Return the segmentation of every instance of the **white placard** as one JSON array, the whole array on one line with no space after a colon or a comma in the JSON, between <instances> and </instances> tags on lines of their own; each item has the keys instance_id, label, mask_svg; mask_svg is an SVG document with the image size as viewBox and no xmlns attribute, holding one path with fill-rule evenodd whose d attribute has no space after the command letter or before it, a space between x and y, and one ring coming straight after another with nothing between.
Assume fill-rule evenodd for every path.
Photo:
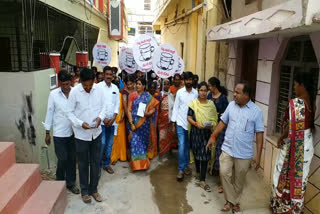
<instances>
[{"instance_id":1,"label":"white placard","mask_svg":"<svg viewBox=\"0 0 320 214\"><path fill-rule=\"evenodd\" d=\"M144 114L146 109L146 105L147 104L143 103L140 102L138 107L137 116L144 117Z\"/></svg>"},{"instance_id":2,"label":"white placard","mask_svg":"<svg viewBox=\"0 0 320 214\"><path fill-rule=\"evenodd\" d=\"M178 68L175 72L175 75L177 73L181 75L184 71L185 66L184 63L183 59L179 56L178 55L178 59L179 65L178 63Z\"/></svg>"},{"instance_id":3,"label":"white placard","mask_svg":"<svg viewBox=\"0 0 320 214\"><path fill-rule=\"evenodd\" d=\"M138 65L138 69L137 70L141 71L145 73L146 73L152 70L152 68L148 69L144 69L139 66Z\"/></svg>"},{"instance_id":4,"label":"white placard","mask_svg":"<svg viewBox=\"0 0 320 214\"><path fill-rule=\"evenodd\" d=\"M158 46L156 40L152 37L148 35L145 34L138 37L138 38L133 45L133 53L135 60L140 67L144 70L148 70L152 69L152 58L154 54L154 53Z\"/></svg>"},{"instance_id":5,"label":"white placard","mask_svg":"<svg viewBox=\"0 0 320 214\"><path fill-rule=\"evenodd\" d=\"M97 42L94 47L92 52L93 54L94 61L101 66L104 67L110 64L111 58L111 51L110 47L106 44L101 42Z\"/></svg>"},{"instance_id":6,"label":"white placard","mask_svg":"<svg viewBox=\"0 0 320 214\"><path fill-rule=\"evenodd\" d=\"M126 48L121 54L119 57L120 64L122 64L123 68L127 73L131 74L135 73L138 67L135 60L133 56L132 49L130 48Z\"/></svg>"},{"instance_id":7,"label":"white placard","mask_svg":"<svg viewBox=\"0 0 320 214\"><path fill-rule=\"evenodd\" d=\"M177 53L175 49L172 45L168 44L162 44L155 52L152 63L153 63L153 69L157 76L161 78L168 78L173 75L178 68L179 61L178 63L178 57Z\"/></svg>"}]
</instances>

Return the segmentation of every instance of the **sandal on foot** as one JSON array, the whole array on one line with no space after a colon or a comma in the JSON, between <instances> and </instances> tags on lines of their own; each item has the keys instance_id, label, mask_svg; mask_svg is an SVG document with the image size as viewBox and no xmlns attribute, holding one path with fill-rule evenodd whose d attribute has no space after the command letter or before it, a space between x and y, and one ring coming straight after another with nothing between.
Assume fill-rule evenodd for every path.
<instances>
[{"instance_id":1,"label":"sandal on foot","mask_svg":"<svg viewBox=\"0 0 320 214\"><path fill-rule=\"evenodd\" d=\"M228 202L227 202L221 210L223 212L230 212L228 211L232 210L232 204Z\"/></svg>"},{"instance_id":2,"label":"sandal on foot","mask_svg":"<svg viewBox=\"0 0 320 214\"><path fill-rule=\"evenodd\" d=\"M240 204L238 203L235 205L234 205L232 209L233 213L241 212L240 211Z\"/></svg>"},{"instance_id":3,"label":"sandal on foot","mask_svg":"<svg viewBox=\"0 0 320 214\"><path fill-rule=\"evenodd\" d=\"M93 193L91 194L92 196L95 200L95 201L100 202L102 202L102 198L100 194L98 193Z\"/></svg>"},{"instance_id":4,"label":"sandal on foot","mask_svg":"<svg viewBox=\"0 0 320 214\"><path fill-rule=\"evenodd\" d=\"M79 187L78 189L75 185L71 187L68 187L66 188L74 194L80 194L80 192Z\"/></svg>"},{"instance_id":5,"label":"sandal on foot","mask_svg":"<svg viewBox=\"0 0 320 214\"><path fill-rule=\"evenodd\" d=\"M88 195L83 195L82 197L82 201L85 203L91 203L91 197Z\"/></svg>"},{"instance_id":6,"label":"sandal on foot","mask_svg":"<svg viewBox=\"0 0 320 214\"><path fill-rule=\"evenodd\" d=\"M222 186L221 185L218 189L218 193L223 193L224 191Z\"/></svg>"},{"instance_id":7,"label":"sandal on foot","mask_svg":"<svg viewBox=\"0 0 320 214\"><path fill-rule=\"evenodd\" d=\"M211 192L211 190L210 186L204 183L205 182L200 182L200 187L206 191L207 192Z\"/></svg>"}]
</instances>

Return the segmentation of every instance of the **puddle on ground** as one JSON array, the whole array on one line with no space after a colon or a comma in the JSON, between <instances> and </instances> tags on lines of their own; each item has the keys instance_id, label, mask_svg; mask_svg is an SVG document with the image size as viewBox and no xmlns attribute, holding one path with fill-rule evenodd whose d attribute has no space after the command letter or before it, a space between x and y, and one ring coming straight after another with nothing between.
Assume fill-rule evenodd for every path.
<instances>
[{"instance_id":1,"label":"puddle on ground","mask_svg":"<svg viewBox=\"0 0 320 214\"><path fill-rule=\"evenodd\" d=\"M156 204L157 204L161 214L186 214L194 210L192 208L188 203L186 197L187 185L191 180L191 176L185 176L184 181L178 183L176 179L178 163L177 157L169 157L167 161L152 171L150 173L150 181L154 188L154 197Z\"/></svg>"}]
</instances>

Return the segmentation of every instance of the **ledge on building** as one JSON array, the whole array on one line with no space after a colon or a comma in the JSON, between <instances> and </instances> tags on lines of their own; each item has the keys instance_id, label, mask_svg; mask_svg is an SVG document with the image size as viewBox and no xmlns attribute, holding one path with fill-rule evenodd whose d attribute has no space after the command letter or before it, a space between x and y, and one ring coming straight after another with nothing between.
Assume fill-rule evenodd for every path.
<instances>
[{"instance_id":1,"label":"ledge on building","mask_svg":"<svg viewBox=\"0 0 320 214\"><path fill-rule=\"evenodd\" d=\"M172 0L157 0L156 3L155 9L154 11L154 15L155 13L154 18L153 25L155 25L159 24L158 21L161 16L167 8L169 5L171 1Z\"/></svg>"},{"instance_id":2,"label":"ledge on building","mask_svg":"<svg viewBox=\"0 0 320 214\"><path fill-rule=\"evenodd\" d=\"M296 35L304 34L307 32L314 32L320 30L319 20L319 16L314 15L320 13L320 4L315 4L315 0L308 1L308 5L303 5L305 4L303 0L290 0L276 6L232 21L209 29L207 33L208 41L214 41L235 39L258 38L262 38L274 36Z\"/></svg>"}]
</instances>

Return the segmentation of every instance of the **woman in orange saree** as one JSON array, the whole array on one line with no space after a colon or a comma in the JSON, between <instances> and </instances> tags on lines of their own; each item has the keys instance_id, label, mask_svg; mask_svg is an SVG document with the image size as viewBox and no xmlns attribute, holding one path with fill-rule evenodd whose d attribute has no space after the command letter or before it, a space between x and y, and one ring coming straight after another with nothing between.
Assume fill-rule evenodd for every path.
<instances>
[{"instance_id":1,"label":"woman in orange saree","mask_svg":"<svg viewBox=\"0 0 320 214\"><path fill-rule=\"evenodd\" d=\"M153 159L157 154L158 153L157 149L158 135L158 130L157 126L158 124L158 120L159 104L158 106L157 104L155 113L151 116L150 125L150 144L148 148L148 157L149 159ZM149 93L149 94L159 101L159 92L157 89L157 82L153 81L154 82L149 82L149 87L148 85Z\"/></svg>"},{"instance_id":2,"label":"woman in orange saree","mask_svg":"<svg viewBox=\"0 0 320 214\"><path fill-rule=\"evenodd\" d=\"M132 171L142 170L146 170L150 167L150 163L148 155L148 151L154 151L154 149L151 140L150 132L152 124L153 117L156 112L156 109L159 103L155 98L147 92L144 91L146 83L145 79L138 79L136 82L136 87L137 91L132 93L129 97L128 113L130 126L129 131L129 141L131 153L131 159L130 164ZM139 114L138 110L143 109L143 106L146 106L143 117Z\"/></svg>"},{"instance_id":3,"label":"woman in orange saree","mask_svg":"<svg viewBox=\"0 0 320 214\"><path fill-rule=\"evenodd\" d=\"M135 90L135 77L134 75L130 75L126 77L125 81L126 87L121 90L123 105L125 116L125 133L127 145L126 147L127 149L126 153L127 155L127 159L129 162L131 158L130 147L128 138L129 132L128 134L128 129L130 125L128 123L128 117L129 119L128 110L129 97Z\"/></svg>"},{"instance_id":4,"label":"woman in orange saree","mask_svg":"<svg viewBox=\"0 0 320 214\"><path fill-rule=\"evenodd\" d=\"M120 99L119 113L118 114L116 118L117 130L117 132L114 138L111 156L110 159L111 159L111 163L116 163L120 158L120 161L126 161L127 159L126 151L127 143L126 129L124 117L125 115L123 104L123 98L121 93L119 93Z\"/></svg>"}]
</instances>

